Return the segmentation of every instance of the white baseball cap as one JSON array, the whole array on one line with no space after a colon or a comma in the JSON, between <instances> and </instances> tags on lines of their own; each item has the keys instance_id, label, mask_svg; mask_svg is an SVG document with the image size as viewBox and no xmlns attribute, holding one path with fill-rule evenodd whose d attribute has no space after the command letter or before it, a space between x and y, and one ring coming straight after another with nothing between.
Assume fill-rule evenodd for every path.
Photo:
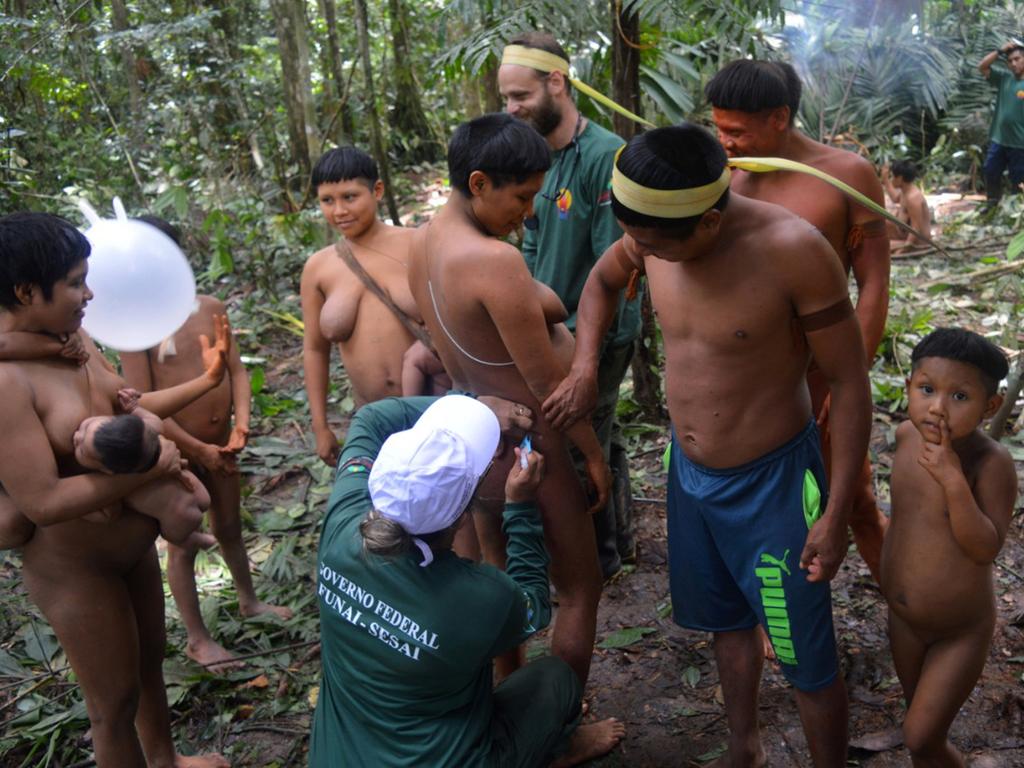
<instances>
[{"instance_id":1,"label":"white baseball cap","mask_svg":"<svg viewBox=\"0 0 1024 768\"><path fill-rule=\"evenodd\" d=\"M398 523L413 536L425 559L421 565L428 565L434 557L430 547L415 536L440 531L451 526L468 506L481 477L493 458L500 436L499 421L490 409L475 399L461 395L449 395L440 398L427 408L412 428L392 434L383 444L371 470L368 482L371 499L375 508L381 515Z\"/></svg>"}]
</instances>

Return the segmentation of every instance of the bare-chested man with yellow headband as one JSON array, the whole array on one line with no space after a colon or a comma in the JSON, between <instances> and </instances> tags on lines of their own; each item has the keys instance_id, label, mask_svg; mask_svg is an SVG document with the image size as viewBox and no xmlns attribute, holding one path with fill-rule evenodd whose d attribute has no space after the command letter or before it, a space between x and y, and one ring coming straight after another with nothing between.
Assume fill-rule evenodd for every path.
<instances>
[{"instance_id":1,"label":"bare-chested man with yellow headband","mask_svg":"<svg viewBox=\"0 0 1024 768\"><path fill-rule=\"evenodd\" d=\"M770 156L799 161L830 174L880 204L884 204L881 184L870 162L854 153L823 144L802 133L794 124L803 84L789 63L737 59L721 69L705 88L721 143L730 157ZM838 254L847 273L852 271L858 290L856 310L868 367L873 361L885 328L889 291L890 257L888 234L881 215L859 204L823 181L799 172L751 173L740 171L733 174L731 188L742 195L783 206L818 228ZM850 526L858 550L877 582L886 520L879 510L874 495L871 466L865 453L850 515ZM827 458L829 446L828 386L813 360L807 375L813 406L822 434L822 446Z\"/></svg>"},{"instance_id":2,"label":"bare-chested man with yellow headband","mask_svg":"<svg viewBox=\"0 0 1024 768\"><path fill-rule=\"evenodd\" d=\"M666 355L666 389L674 433L668 500L669 563L674 619L684 627L714 632L716 658L730 731L728 750L716 766L761 766L767 761L759 739L757 695L764 657L757 624L766 626L784 673L793 686L814 765L844 766L847 740L847 692L838 668L828 584L846 553L846 518L869 434L871 405L860 331L848 294L842 264L821 233L781 207L730 193L726 154L716 140L699 126L685 125L653 130L630 140L617 160L612 181L613 210L626 235L602 256L587 281L578 309L577 342L571 373L544 405L544 413L556 426L585 406L578 394L592 390L600 341L621 291L638 272L646 272L663 333ZM829 493L804 374L813 353L832 391L833 444Z\"/></svg>"}]
</instances>

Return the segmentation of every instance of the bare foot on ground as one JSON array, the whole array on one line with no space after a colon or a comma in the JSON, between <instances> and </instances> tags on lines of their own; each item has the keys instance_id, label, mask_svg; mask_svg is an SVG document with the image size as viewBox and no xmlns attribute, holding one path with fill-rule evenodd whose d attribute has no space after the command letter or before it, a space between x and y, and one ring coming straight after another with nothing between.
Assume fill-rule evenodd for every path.
<instances>
[{"instance_id":1,"label":"bare foot on ground","mask_svg":"<svg viewBox=\"0 0 1024 768\"><path fill-rule=\"evenodd\" d=\"M705 768L764 768L767 764L767 757L762 745L758 744L758 748L755 756L751 760L749 756L745 755L741 758L736 759L728 752L714 761L706 765Z\"/></svg>"},{"instance_id":2,"label":"bare foot on ground","mask_svg":"<svg viewBox=\"0 0 1024 768\"><path fill-rule=\"evenodd\" d=\"M614 749L625 735L625 725L613 717L599 722L581 725L575 731L571 737L568 752L560 758L551 764L550 768L566 768L580 764L604 755Z\"/></svg>"},{"instance_id":3,"label":"bare foot on ground","mask_svg":"<svg viewBox=\"0 0 1024 768\"><path fill-rule=\"evenodd\" d=\"M244 666L243 662L236 659L233 655L214 640L210 639L195 642L189 641L186 647L186 655L199 664L212 674L221 674Z\"/></svg>"},{"instance_id":4,"label":"bare foot on ground","mask_svg":"<svg viewBox=\"0 0 1024 768\"><path fill-rule=\"evenodd\" d=\"M175 755L174 768L230 768L230 764L223 756L218 753L207 753L209 754L191 756Z\"/></svg>"},{"instance_id":5,"label":"bare foot on ground","mask_svg":"<svg viewBox=\"0 0 1024 768\"><path fill-rule=\"evenodd\" d=\"M274 614L283 620L288 620L292 618L294 613L291 609L285 606L276 606L260 601L256 601L255 603L247 605L239 604L239 609L242 616L247 618L270 613Z\"/></svg>"}]
</instances>

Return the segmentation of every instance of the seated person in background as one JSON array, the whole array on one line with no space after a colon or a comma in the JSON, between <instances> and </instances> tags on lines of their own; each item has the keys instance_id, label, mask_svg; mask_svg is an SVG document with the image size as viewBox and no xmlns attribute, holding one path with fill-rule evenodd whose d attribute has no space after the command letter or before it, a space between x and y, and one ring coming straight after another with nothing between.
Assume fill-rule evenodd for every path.
<instances>
[{"instance_id":1,"label":"seated person in background","mask_svg":"<svg viewBox=\"0 0 1024 768\"><path fill-rule=\"evenodd\" d=\"M947 738L952 721L973 689L985 665L995 625L995 602L992 565L1004 542L1018 492L1014 463L1007 449L981 431L980 423L998 410L1002 400L996 389L1009 370L1006 358L996 346L974 332L946 328L930 333L912 352L912 374L908 381L909 419L898 427L891 481L892 515L882 554L881 588L889 607L889 632L893 659L908 705L902 733L915 766L964 766L963 758Z\"/></svg>"},{"instance_id":2,"label":"seated person in background","mask_svg":"<svg viewBox=\"0 0 1024 768\"><path fill-rule=\"evenodd\" d=\"M568 766L611 751L625 733L615 719L579 726L582 683L568 664L554 655L533 661L494 687L492 659L546 626L551 617L547 553L540 514L534 500L544 472L544 459L538 452L516 453L505 482L502 526L509 543L506 572L458 557L450 548L485 475L497 469L493 459L502 429L530 427L517 416L502 425L487 404L467 396L451 395L440 398L388 398L361 408L350 425L324 522L318 556L318 599L321 623L323 672L310 742L310 768L337 766L341 754L347 766L377 768L408 766Z\"/></svg>"},{"instance_id":3,"label":"seated person in background","mask_svg":"<svg viewBox=\"0 0 1024 768\"><path fill-rule=\"evenodd\" d=\"M930 236L931 216L927 201L922 191L915 183L919 175L918 169L912 162L905 160L894 161L891 167L883 166L881 176L887 195L898 207L898 217L923 234ZM927 245L915 235L886 222L893 252L912 250Z\"/></svg>"},{"instance_id":4,"label":"seated person in background","mask_svg":"<svg viewBox=\"0 0 1024 768\"><path fill-rule=\"evenodd\" d=\"M255 593L240 519L241 491L236 455L245 447L249 431L251 387L236 344L231 346L227 356L227 374L217 387L164 421L164 432L189 460L211 498L209 509L210 528L234 581L241 615L247 617L272 613L285 620L292 617L291 609L262 602ZM198 295L196 309L179 330L152 350L120 354L124 375L129 385L143 392L171 387L196 375L200 363L199 339L221 325L228 339L231 333L224 304L212 296ZM202 619L195 579L196 546L181 547L171 543L168 548L167 579L188 635L187 655L215 674L231 668L234 657L213 638ZM155 217L140 219L160 229L177 243L180 235L173 226Z\"/></svg>"},{"instance_id":5,"label":"seated person in background","mask_svg":"<svg viewBox=\"0 0 1024 768\"><path fill-rule=\"evenodd\" d=\"M328 464L334 467L340 446L328 423L327 402L331 346L337 345L357 406L389 396L402 395L403 355L415 339L409 327L421 324L421 317L409 289L407 271L409 245L415 230L386 224L378 216L377 207L385 191L374 158L353 146L326 151L314 167L312 179L326 223L342 237L340 243L330 245L309 257L303 269L300 290L303 320L303 362L305 382L317 453ZM391 300L390 308L370 287L371 282ZM347 263L342 253L354 260L353 267Z\"/></svg>"}]
</instances>

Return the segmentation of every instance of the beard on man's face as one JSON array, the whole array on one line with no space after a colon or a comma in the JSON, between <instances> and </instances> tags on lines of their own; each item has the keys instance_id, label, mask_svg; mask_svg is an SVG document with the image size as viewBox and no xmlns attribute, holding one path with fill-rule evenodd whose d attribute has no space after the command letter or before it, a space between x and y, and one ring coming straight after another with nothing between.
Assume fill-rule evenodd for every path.
<instances>
[{"instance_id":1,"label":"beard on man's face","mask_svg":"<svg viewBox=\"0 0 1024 768\"><path fill-rule=\"evenodd\" d=\"M545 98L540 103L525 119L543 136L548 136L557 128L562 119L562 111L555 103L553 99L549 94L545 94Z\"/></svg>"}]
</instances>

